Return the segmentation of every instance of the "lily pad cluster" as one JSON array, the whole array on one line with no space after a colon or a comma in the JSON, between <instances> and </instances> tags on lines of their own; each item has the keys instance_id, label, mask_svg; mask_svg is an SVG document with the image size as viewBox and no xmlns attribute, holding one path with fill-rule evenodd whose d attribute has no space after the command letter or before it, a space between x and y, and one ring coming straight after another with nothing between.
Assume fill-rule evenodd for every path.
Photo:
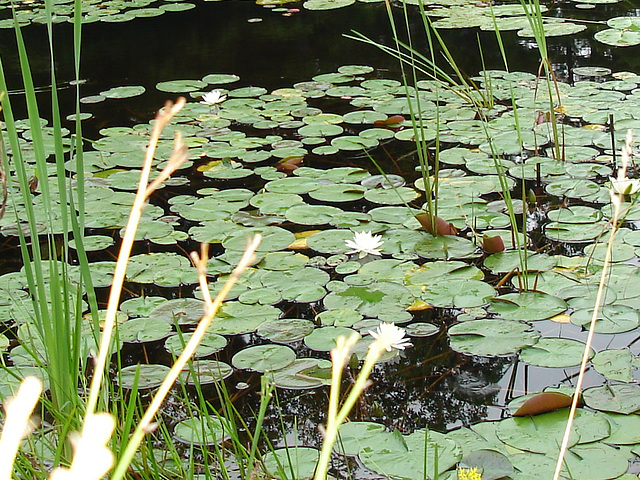
<instances>
[{"instance_id":1,"label":"lily pad cluster","mask_svg":"<svg viewBox=\"0 0 640 480\"><path fill-rule=\"evenodd\" d=\"M537 348L553 352L567 346L545 339L528 323L548 319L572 308L571 322L583 326L589 317L590 302L599 274L603 248L597 244L586 250L583 261L515 248L510 218L504 202L498 201L501 189L536 179L551 196L565 200L566 206L549 210L542 233L551 241L589 243L606 240L611 209L606 179L612 172L609 150L620 143L602 128L586 128L608 118L615 101L615 133L635 125L637 76L627 74L622 81L559 83L564 118L572 120L559 125L564 138L563 158L554 158L551 124L540 117L551 105L537 89L534 75L493 70L482 72L473 80L499 104L515 96L522 129L517 136L515 113L507 108L490 108L486 122L477 121L477 105L466 96L428 80L407 88L398 81L376 77L371 66L351 65L271 93L257 86L222 89L240 80L232 74L210 74L199 80L164 81L157 88L199 96L213 84L228 98L217 105L189 102L158 143L155 168L160 169L171 152L173 131L180 129L189 148L189 163L166 185L168 204L151 203L146 210L136 240L162 246L190 240L214 244L222 251L208 264L214 294L241 254L248 236L260 232L259 262L233 289L212 334L231 335L256 332L275 342L303 340L319 335L306 320L282 319L279 306L285 303L322 305L315 326L365 331L377 321L410 322L411 312L426 308L466 310L484 306L484 316L449 329L453 349L475 355L506 355ZM146 125L106 128L83 157L85 176L85 225L99 234L87 238L88 251L110 248L125 222L137 183L137 167L151 127ZM342 163L350 156L380 154L380 144L410 149L415 132L409 122L412 111L425 125L421 135L452 145L440 151L439 216L469 235L432 237L414 217L424 199L422 178L393 183L358 166L312 167L331 157ZM634 257L640 241L631 229L622 231L616 253L610 293L597 331L616 334L638 327L636 292L626 286L637 270L624 262ZM196 274L185 255L161 251L133 256L126 279L132 284L175 287L197 284ZM195 299L172 300L143 313L126 311L138 328L123 329L123 339L139 341L151 332L148 321L158 324L156 341L169 334L165 322L188 326L198 321L202 303ZM383 259L363 263L347 255L346 241L362 230L381 234ZM477 245L475 233L483 231L502 236L509 250L486 256ZM537 292L499 293L486 276L520 271L512 285L515 291L534 288ZM109 286L113 262L95 262L92 273L95 286ZM24 285L16 273L0 277L17 298L24 298ZM5 319L28 324L28 309L10 304ZM41 232L61 233L62 221L42 218ZM0 223L4 235L17 233L15 217L7 215ZM635 221L637 207L629 202L625 219ZM280 169L282 160L300 159L289 171ZM25 121L21 131L28 152L30 132ZM25 220L19 197L14 200L18 220ZM77 170L77 157L65 164L72 176ZM197 180L205 186L189 191L182 187ZM501 183L496 167L508 175ZM37 188L32 201L37 207L40 197ZM575 366L574 357L559 363ZM319 108L330 103L333 112ZM57 183L49 182L55 197ZM71 280L79 274L70 268ZM250 181L254 188L239 186ZM384 121L397 118L390 127ZM533 364L537 355L527 355Z\"/></svg>"},{"instance_id":2,"label":"lily pad cluster","mask_svg":"<svg viewBox=\"0 0 640 480\"><path fill-rule=\"evenodd\" d=\"M105 22L123 22L133 20L137 18L153 17L161 15L167 12L178 12L192 9L197 5L193 3L177 0L162 1L152 0L136 0L125 2L114 0L107 0L103 1L91 1L82 3L82 23ZM33 23L40 24L47 24L47 18L43 1L23 1L14 3L3 0L0 4L0 10L6 10L10 18L3 18L0 22L0 28L14 28L14 20L11 16L11 11L15 12L15 17L18 23L23 26ZM74 0L57 0L53 5L52 23L73 22L74 10Z\"/></svg>"},{"instance_id":3,"label":"lily pad cluster","mask_svg":"<svg viewBox=\"0 0 640 480\"><path fill-rule=\"evenodd\" d=\"M357 457L362 464L370 470L386 477L409 479L437 478L457 479L455 467L476 468L483 478L503 478L524 479L552 476L555 468L558 446L562 439L568 415L568 408L534 416L512 417L496 422L486 422L458 429L445 434L433 431L417 430L406 436L395 430L391 431L380 423L355 421L344 424L340 430L340 439L335 448L335 453L349 457ZM625 478L629 461L637 456L640 443L636 422L637 416L629 417L616 412L613 401L603 405L602 410L592 406L594 402L587 402L595 411L581 408L577 410L565 464L560 478L581 478L595 480ZM297 449L291 447L286 457L284 449L276 451L285 466L297 467L295 478L302 478L313 473L314 464L300 470L301 460L296 458ZM291 469L271 468L271 473L280 479L289 479ZM516 398L509 406L513 411L530 396ZM303 456L317 457L317 450L299 452Z\"/></svg>"},{"instance_id":4,"label":"lily pad cluster","mask_svg":"<svg viewBox=\"0 0 640 480\"><path fill-rule=\"evenodd\" d=\"M189 161L146 207L136 240L150 252L132 255L126 281L129 292L168 292L177 288L195 293L178 298L146 294L122 302L114 350L142 345L161 345L167 356L178 355L204 310L196 274L182 249L203 241L213 246L208 271L212 296L220 290L253 233L263 235L256 261L232 290L181 381L204 384L222 381L233 374L263 373L282 389L308 389L329 384L328 353L338 336L361 335L355 354L362 359L372 338L367 333L383 321L405 325L410 335L422 338L445 331L452 350L466 356L519 356L520 362L544 368L568 368L579 364L584 346L579 340L549 333L550 320L585 326L590 320L610 228L609 177L614 172L612 149L619 147L623 130L636 127L639 77L627 73L603 82L559 83L562 106L544 98L531 74L483 70L474 80L496 102L480 112L470 97L427 80L407 88L397 81L378 77L371 66L349 65L287 88L271 91L255 86L230 87L240 79L228 74L212 74L200 80L164 82L158 88L189 93L196 101L188 102L158 144L153 176L171 154L173 133L180 129L189 148ZM152 125L105 128L91 148L65 163L73 188L80 162L84 165L86 246L93 256L112 248L120 238L137 183L137 170ZM367 467L386 475L422 479L421 466L399 472L401 455L422 460L425 446L438 444L440 474L461 461L492 464L485 450L498 450L500 467L517 473L550 468L549 447L514 444L512 429L534 428L524 421L509 419L469 434L477 448L470 450L455 435L415 432L407 437L383 431L386 452L354 447L353 451ZM414 216L425 209L425 183L419 171L393 177L374 175L368 157L381 158L389 151L411 156L415 147L411 114L425 125L417 134L439 141L438 216L458 229L459 235L432 236ZM640 238L632 228L622 228L617 238L604 306L595 326L597 334L616 334L635 329L640 323L636 265ZM0 318L37 357L7 338L3 343L17 377L30 373L44 360L23 270L1 276ZM616 384L584 391L586 403L593 409L626 414L637 411L633 379L638 360L628 350L602 349L591 353L593 369ZM514 215L536 217L535 232L521 232L522 224L513 226L503 195L532 186L549 199L542 209L516 202ZM155 388L166 373L166 365L151 364L126 366L117 381L127 389L136 378L145 378L138 388ZM611 453L603 438L585 434L572 447L583 462L570 467L589 472L592 458ZM176 435L188 443L204 443L209 430L215 442L224 437L224 427L214 418L199 423L182 425ZM372 232L381 237L380 256L351 254L346 243L357 232ZM11 201L16 213L0 219L1 234L14 237L25 219L24 204L10 181ZM110 286L114 262L100 259L91 268L93 282L99 289ZM477 241L483 233L502 237L507 250L487 255ZM99 325L87 317L82 324L86 354L93 348ZM550 110L560 116L564 156L557 159ZM39 232L63 233L64 221L41 217ZM640 212L630 196L624 205L626 226L633 227ZM27 168L34 168L29 153L31 133L26 122L20 124ZM31 200L38 210L43 182L48 182L55 203L57 183L46 177L35 187ZM198 101L214 85L226 99L212 106ZM633 456L631 447L617 449L615 473ZM552 247L561 243L575 246L578 256L558 255ZM431 322L414 321L424 310L447 313ZM243 349L230 349L228 339L239 336L252 338ZM80 271L70 264L65 281L78 286ZM49 127L44 126L46 150L53 153ZM6 381L0 393L8 395L17 382ZM613 141L607 120L613 112L615 120ZM510 104L513 94L518 111L499 105ZM512 456L511 448L524 451Z\"/></svg>"}]
</instances>

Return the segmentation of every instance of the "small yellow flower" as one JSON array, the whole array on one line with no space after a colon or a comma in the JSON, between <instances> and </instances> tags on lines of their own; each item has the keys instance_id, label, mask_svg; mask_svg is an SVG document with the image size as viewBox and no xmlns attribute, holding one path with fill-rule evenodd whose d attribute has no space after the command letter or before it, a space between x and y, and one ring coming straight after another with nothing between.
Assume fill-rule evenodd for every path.
<instances>
[{"instance_id":1,"label":"small yellow flower","mask_svg":"<svg viewBox=\"0 0 640 480\"><path fill-rule=\"evenodd\" d=\"M458 480L482 480L482 474L478 471L478 467L468 468L459 467L457 470L457 476Z\"/></svg>"}]
</instances>

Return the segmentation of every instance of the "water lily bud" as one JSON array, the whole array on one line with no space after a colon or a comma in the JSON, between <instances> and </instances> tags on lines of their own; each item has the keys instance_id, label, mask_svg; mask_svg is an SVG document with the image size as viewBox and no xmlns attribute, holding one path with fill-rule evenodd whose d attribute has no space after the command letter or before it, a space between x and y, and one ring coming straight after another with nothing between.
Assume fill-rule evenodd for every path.
<instances>
[{"instance_id":1,"label":"water lily bud","mask_svg":"<svg viewBox=\"0 0 640 480\"><path fill-rule=\"evenodd\" d=\"M433 227L432 216L426 212L415 215L415 217L420 223L425 230L429 233L435 236L452 235L457 235L458 231L456 227L451 223L447 222L443 219L439 217L436 217L435 228L435 232Z\"/></svg>"},{"instance_id":2,"label":"water lily bud","mask_svg":"<svg viewBox=\"0 0 640 480\"><path fill-rule=\"evenodd\" d=\"M482 250L489 254L501 252L505 250L505 246L502 239L499 235L494 236L490 236L484 233L482 240Z\"/></svg>"}]
</instances>

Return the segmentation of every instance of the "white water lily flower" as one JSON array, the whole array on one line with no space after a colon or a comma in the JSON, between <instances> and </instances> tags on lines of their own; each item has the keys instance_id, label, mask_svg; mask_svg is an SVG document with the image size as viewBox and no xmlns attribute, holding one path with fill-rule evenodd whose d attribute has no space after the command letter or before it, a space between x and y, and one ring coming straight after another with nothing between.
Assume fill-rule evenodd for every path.
<instances>
[{"instance_id":1,"label":"white water lily flower","mask_svg":"<svg viewBox=\"0 0 640 480\"><path fill-rule=\"evenodd\" d=\"M376 331L370 331L368 332L372 337L376 339L372 345L377 344L381 350L384 349L389 352L393 349L403 350L407 347L413 346L409 339L405 338L405 330L397 326L393 323L389 323L383 322L377 327Z\"/></svg>"},{"instance_id":2,"label":"white water lily flower","mask_svg":"<svg viewBox=\"0 0 640 480\"><path fill-rule=\"evenodd\" d=\"M640 190L640 179L632 179L626 178L619 179L610 177L611 187L612 191L620 195L628 195L636 193Z\"/></svg>"},{"instance_id":3,"label":"white water lily flower","mask_svg":"<svg viewBox=\"0 0 640 480\"><path fill-rule=\"evenodd\" d=\"M214 106L221 103L227 99L226 95L222 95L220 91L214 90L210 92L205 94L201 98L201 103L210 106Z\"/></svg>"},{"instance_id":4,"label":"white water lily flower","mask_svg":"<svg viewBox=\"0 0 640 480\"><path fill-rule=\"evenodd\" d=\"M360 258L364 258L367 254L378 255L382 255L379 249L384 243L382 240L380 235L372 235L371 231L366 232L355 232L353 240L346 240L344 244L351 249L348 253L358 253Z\"/></svg>"}]
</instances>

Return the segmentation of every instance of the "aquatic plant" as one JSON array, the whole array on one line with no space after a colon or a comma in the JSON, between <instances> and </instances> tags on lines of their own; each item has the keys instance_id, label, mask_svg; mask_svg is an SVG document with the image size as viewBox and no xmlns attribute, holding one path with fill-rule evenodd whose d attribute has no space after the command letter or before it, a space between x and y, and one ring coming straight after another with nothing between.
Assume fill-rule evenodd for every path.
<instances>
[{"instance_id":1,"label":"aquatic plant","mask_svg":"<svg viewBox=\"0 0 640 480\"><path fill-rule=\"evenodd\" d=\"M380 249L384 243L379 235L372 235L371 231L364 231L360 232L355 232L353 240L349 239L345 241L346 246L351 249L348 253L350 254L357 253L359 258L363 258L367 255L382 255Z\"/></svg>"},{"instance_id":2,"label":"aquatic plant","mask_svg":"<svg viewBox=\"0 0 640 480\"><path fill-rule=\"evenodd\" d=\"M350 358L352 350L361 337L355 333L348 337L340 336L336 338L336 346L331 349L332 370L330 394L326 425L323 431L323 440L322 447L314 475L314 480L326 480L330 458L334 445L338 438L340 428L351 411L360 396L367 386L370 373L377 362L385 351L389 352L394 349L402 350L413 345L405 337L405 331L391 323L382 322L377 328L375 332L370 332L374 340L369 344L363 366L341 407L339 404L342 373Z\"/></svg>"}]
</instances>

